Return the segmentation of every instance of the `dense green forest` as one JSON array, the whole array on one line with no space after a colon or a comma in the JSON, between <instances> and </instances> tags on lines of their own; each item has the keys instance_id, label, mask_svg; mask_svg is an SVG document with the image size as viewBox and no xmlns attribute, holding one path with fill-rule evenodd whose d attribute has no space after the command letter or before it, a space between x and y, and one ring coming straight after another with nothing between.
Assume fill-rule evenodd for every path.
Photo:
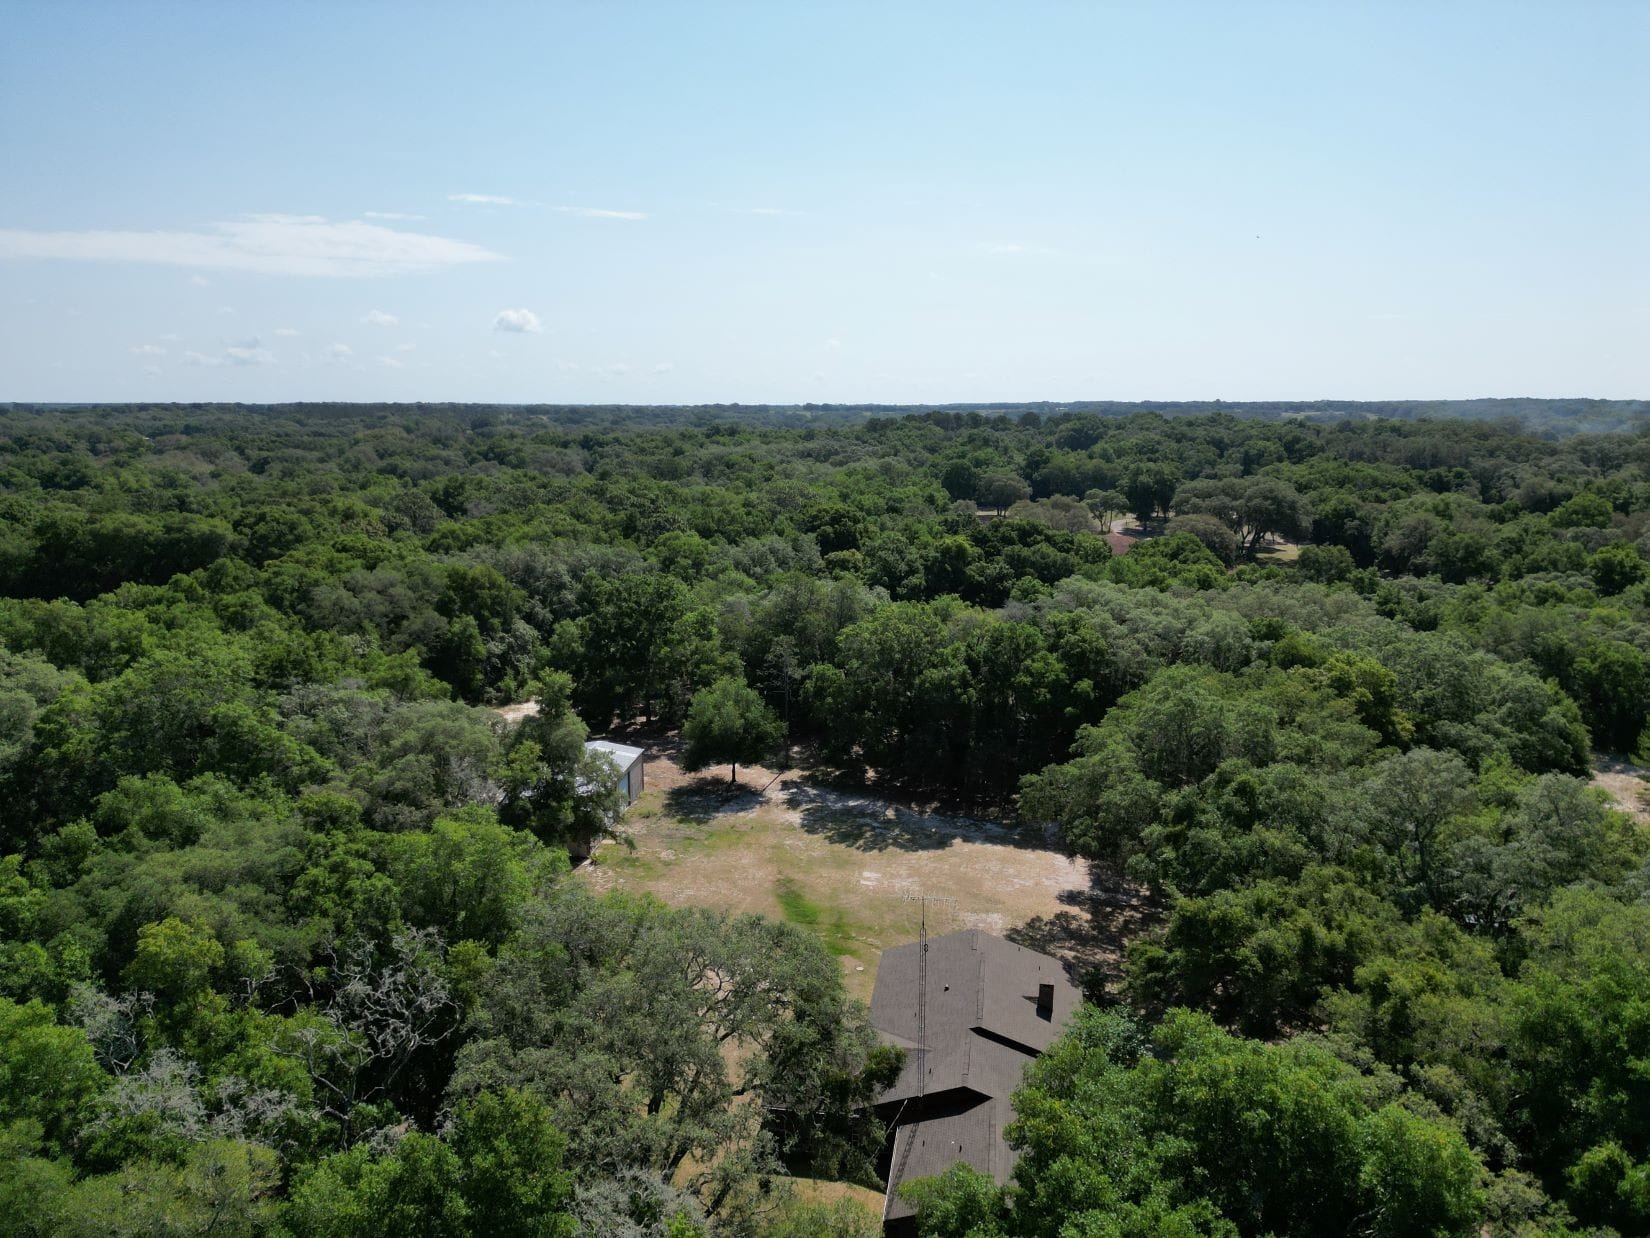
<instances>
[{"instance_id":1,"label":"dense green forest","mask_svg":"<svg viewBox=\"0 0 1650 1238\"><path fill-rule=\"evenodd\" d=\"M1564 410L1431 420L1419 403L1354 414L1302 404L1268 416L1116 406L967 410L575 410L366 406L39 408L0 411L0 1216L20 1234L864 1234L865 1217L791 1195L790 1175L874 1184L882 1132L866 1103L896 1069L818 938L795 926L593 892L568 874L568 849L623 830L617 786L582 741L637 718L688 727L700 761L750 760L777 737L912 795L945 794L1041 833L1145 891L1161 920L1131 944L1122 983L1088 977L1092 1005L1027 1078L1010 1135L1023 1154L1010 1189L962 1169L914 1188L928 1235L1646 1234L1650 1219L1650 833L1589 781L1596 754L1641 755L1650 713L1650 433L1563 433ZM1645 408L1576 401L1570 430L1642 419ZM510 729L487 707L530 698L540 715Z\"/></svg>"}]
</instances>

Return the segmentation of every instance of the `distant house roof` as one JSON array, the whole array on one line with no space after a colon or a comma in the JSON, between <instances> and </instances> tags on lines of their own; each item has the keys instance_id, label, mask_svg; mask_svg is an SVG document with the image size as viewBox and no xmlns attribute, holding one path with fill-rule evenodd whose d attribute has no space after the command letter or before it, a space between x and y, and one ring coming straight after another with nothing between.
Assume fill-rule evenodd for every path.
<instances>
[{"instance_id":1,"label":"distant house roof","mask_svg":"<svg viewBox=\"0 0 1650 1238\"><path fill-rule=\"evenodd\" d=\"M642 749L605 740L592 740L585 743L585 749L600 752L608 756L622 774L645 755Z\"/></svg>"},{"instance_id":2,"label":"distant house roof","mask_svg":"<svg viewBox=\"0 0 1650 1238\"><path fill-rule=\"evenodd\" d=\"M885 1220L899 1220L913 1211L894 1193L901 1182L940 1173L959 1160L1006 1183L1015 1158L1001 1132L1014 1115L1009 1100L1030 1060L1054 1043L1082 1000L1059 961L976 929L929 938L923 1044L918 1044L918 981L921 958L918 942L897 947L882 954L871 1004L872 1022L886 1042L906 1048L905 1069L878 1102L895 1131ZM1049 986L1049 1004L1040 1012L1039 989Z\"/></svg>"}]
</instances>

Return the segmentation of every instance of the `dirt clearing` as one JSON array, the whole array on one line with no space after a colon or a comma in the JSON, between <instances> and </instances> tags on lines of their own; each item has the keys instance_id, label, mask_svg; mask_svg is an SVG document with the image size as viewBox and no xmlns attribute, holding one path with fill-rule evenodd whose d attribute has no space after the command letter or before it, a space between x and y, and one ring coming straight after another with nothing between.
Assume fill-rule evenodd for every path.
<instances>
[{"instance_id":1,"label":"dirt clearing","mask_svg":"<svg viewBox=\"0 0 1650 1238\"><path fill-rule=\"evenodd\" d=\"M580 873L597 888L646 891L673 905L699 905L779 917L812 930L842 960L850 992L868 1000L881 950L916 937L921 896L927 896L930 933L975 927L1063 957L1076 975L1096 968L1115 977L1122 939L1139 928L1142 912L1137 893L1111 884L1085 862L1068 857L1042 840L975 818L924 811L867 794L834 789L797 772L741 767L738 786L728 787L724 768L704 777L686 776L659 744L651 744L646 771L647 788L626 818L634 846L604 844Z\"/></svg>"},{"instance_id":2,"label":"dirt clearing","mask_svg":"<svg viewBox=\"0 0 1650 1238\"><path fill-rule=\"evenodd\" d=\"M1625 761L1599 755L1595 759L1592 783L1606 791L1620 810L1628 814L1642 826L1650 820L1650 782L1646 782L1649 771Z\"/></svg>"}]
</instances>

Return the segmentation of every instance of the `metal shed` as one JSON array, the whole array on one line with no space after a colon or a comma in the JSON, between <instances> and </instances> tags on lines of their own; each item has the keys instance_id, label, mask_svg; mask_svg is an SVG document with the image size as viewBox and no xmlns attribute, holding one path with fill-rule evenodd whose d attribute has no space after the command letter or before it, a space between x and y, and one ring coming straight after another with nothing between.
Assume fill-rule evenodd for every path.
<instances>
[{"instance_id":1,"label":"metal shed","mask_svg":"<svg viewBox=\"0 0 1650 1238\"><path fill-rule=\"evenodd\" d=\"M621 785L626 792L626 803L633 803L644 789L645 773L645 753L642 749L606 740L592 740L585 743L586 750L600 753L616 766L621 776Z\"/></svg>"}]
</instances>

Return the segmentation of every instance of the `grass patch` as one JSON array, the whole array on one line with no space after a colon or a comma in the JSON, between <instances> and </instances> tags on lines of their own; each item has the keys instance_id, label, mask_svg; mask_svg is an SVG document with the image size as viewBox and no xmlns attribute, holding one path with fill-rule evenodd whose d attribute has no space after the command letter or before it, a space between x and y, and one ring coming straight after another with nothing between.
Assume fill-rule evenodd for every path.
<instances>
[{"instance_id":1,"label":"grass patch","mask_svg":"<svg viewBox=\"0 0 1650 1238\"><path fill-rule=\"evenodd\" d=\"M826 908L808 898L794 879L782 876L776 883L775 894L783 915L787 922L814 932L833 955L858 957L859 944L845 912L838 908Z\"/></svg>"},{"instance_id":2,"label":"grass patch","mask_svg":"<svg viewBox=\"0 0 1650 1238\"><path fill-rule=\"evenodd\" d=\"M650 880L662 876L665 870L665 864L654 857L621 846L598 849L590 858L592 866L608 869L633 879Z\"/></svg>"}]
</instances>

